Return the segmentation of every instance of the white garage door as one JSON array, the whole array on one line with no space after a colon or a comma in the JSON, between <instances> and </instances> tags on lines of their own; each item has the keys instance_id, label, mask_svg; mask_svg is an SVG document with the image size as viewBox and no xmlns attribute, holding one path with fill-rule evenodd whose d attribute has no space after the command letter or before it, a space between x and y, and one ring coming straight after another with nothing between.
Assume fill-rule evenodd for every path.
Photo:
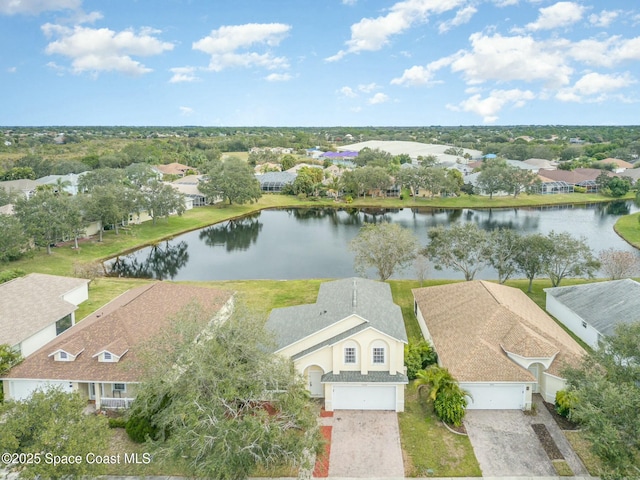
<instances>
[{"instance_id":1,"label":"white garage door","mask_svg":"<svg viewBox=\"0 0 640 480\"><path fill-rule=\"evenodd\" d=\"M49 387L56 387L61 388L63 392L71 393L73 390L70 382L65 382L53 381L49 382L39 381L31 381L25 380L23 381L17 380L15 381L11 381L9 386L11 394L11 398L15 400L26 400L37 388L43 389Z\"/></svg>"},{"instance_id":2,"label":"white garage door","mask_svg":"<svg viewBox=\"0 0 640 480\"><path fill-rule=\"evenodd\" d=\"M524 409L525 386L521 384L465 384L461 383L460 386L471 393L472 397L469 401L467 408L470 409Z\"/></svg>"},{"instance_id":3,"label":"white garage door","mask_svg":"<svg viewBox=\"0 0 640 480\"><path fill-rule=\"evenodd\" d=\"M334 410L396 410L396 386L374 386L366 385L358 386L356 385L352 386L334 385L332 394Z\"/></svg>"}]
</instances>

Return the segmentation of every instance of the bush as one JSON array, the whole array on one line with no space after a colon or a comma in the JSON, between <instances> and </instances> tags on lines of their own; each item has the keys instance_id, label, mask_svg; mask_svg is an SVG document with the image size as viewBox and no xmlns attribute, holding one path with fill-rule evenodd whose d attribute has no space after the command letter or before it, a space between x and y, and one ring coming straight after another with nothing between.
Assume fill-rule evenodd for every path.
<instances>
[{"instance_id":1,"label":"bush","mask_svg":"<svg viewBox=\"0 0 640 480\"><path fill-rule=\"evenodd\" d=\"M20 269L8 269L10 270L5 270L0 272L0 284L3 283L7 282L16 278L26 275L26 272Z\"/></svg>"},{"instance_id":2,"label":"bush","mask_svg":"<svg viewBox=\"0 0 640 480\"><path fill-rule=\"evenodd\" d=\"M117 417L119 418L108 418L108 424L109 428L126 428L127 421L126 418L122 417Z\"/></svg>"},{"instance_id":3,"label":"bush","mask_svg":"<svg viewBox=\"0 0 640 480\"><path fill-rule=\"evenodd\" d=\"M585 193L587 192L587 188L585 187L578 186L574 186L574 193Z\"/></svg>"},{"instance_id":4,"label":"bush","mask_svg":"<svg viewBox=\"0 0 640 480\"><path fill-rule=\"evenodd\" d=\"M570 418L570 416L577 403L577 399L574 393L566 390L557 391L555 400L556 410L558 414L564 417Z\"/></svg>"},{"instance_id":5,"label":"bush","mask_svg":"<svg viewBox=\"0 0 640 480\"><path fill-rule=\"evenodd\" d=\"M426 340L421 340L418 342L411 342L405 346L405 359L404 363L407 368L407 375L410 380L415 379L418 371L423 369L432 364L436 363L436 353Z\"/></svg>"},{"instance_id":6,"label":"bush","mask_svg":"<svg viewBox=\"0 0 640 480\"><path fill-rule=\"evenodd\" d=\"M446 423L458 427L461 425L466 411L467 401L465 396L465 392L456 385L451 387L439 390L434 403L434 409L437 416Z\"/></svg>"},{"instance_id":7,"label":"bush","mask_svg":"<svg viewBox=\"0 0 640 480\"><path fill-rule=\"evenodd\" d=\"M344 197L345 201L347 204L351 204L353 201L353 197L350 195L348 195Z\"/></svg>"},{"instance_id":8,"label":"bush","mask_svg":"<svg viewBox=\"0 0 640 480\"><path fill-rule=\"evenodd\" d=\"M125 429L127 434L131 440L137 443L144 443L148 438L155 439L157 436L157 428L152 424L151 420L147 417L139 415L132 415L125 423Z\"/></svg>"}]
</instances>

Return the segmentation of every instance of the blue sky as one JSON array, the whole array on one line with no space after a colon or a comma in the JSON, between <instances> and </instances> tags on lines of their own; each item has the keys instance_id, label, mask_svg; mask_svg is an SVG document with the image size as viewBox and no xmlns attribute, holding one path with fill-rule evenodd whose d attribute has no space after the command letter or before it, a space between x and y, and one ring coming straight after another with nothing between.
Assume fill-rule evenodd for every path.
<instances>
[{"instance_id":1,"label":"blue sky","mask_svg":"<svg viewBox=\"0 0 640 480\"><path fill-rule=\"evenodd\" d=\"M589 124L623 125L640 123L640 4L635 0L400 0L108 0L0 0L0 85L3 89L0 125L376 126L435 125Z\"/></svg>"}]
</instances>

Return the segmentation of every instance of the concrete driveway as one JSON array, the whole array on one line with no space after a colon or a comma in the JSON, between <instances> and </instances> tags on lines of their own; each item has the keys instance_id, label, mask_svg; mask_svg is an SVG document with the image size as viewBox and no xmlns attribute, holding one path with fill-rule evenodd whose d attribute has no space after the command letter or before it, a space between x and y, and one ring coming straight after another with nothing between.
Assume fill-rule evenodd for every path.
<instances>
[{"instance_id":1,"label":"concrete driveway","mask_svg":"<svg viewBox=\"0 0 640 480\"><path fill-rule=\"evenodd\" d=\"M331 423L333 427L332 431L331 448L329 466L329 477L366 477L373 478L386 477L404 478L404 469L397 416L396 412L378 411L352 411L343 410L335 412Z\"/></svg>"},{"instance_id":2,"label":"concrete driveway","mask_svg":"<svg viewBox=\"0 0 640 480\"><path fill-rule=\"evenodd\" d=\"M518 410L467 410L464 422L477 459L484 477L517 476L555 476L558 475L531 426L534 422L545 424L556 444L576 476L588 475L587 471L571 447L566 438L539 399L536 415L529 416Z\"/></svg>"}]
</instances>

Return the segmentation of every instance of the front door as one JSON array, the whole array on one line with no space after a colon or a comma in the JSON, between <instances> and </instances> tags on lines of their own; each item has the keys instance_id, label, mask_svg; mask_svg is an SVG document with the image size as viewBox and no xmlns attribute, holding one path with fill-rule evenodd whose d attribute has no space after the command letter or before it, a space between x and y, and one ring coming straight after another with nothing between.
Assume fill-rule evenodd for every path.
<instances>
[{"instance_id":1,"label":"front door","mask_svg":"<svg viewBox=\"0 0 640 480\"><path fill-rule=\"evenodd\" d=\"M317 369L310 369L308 372L308 389L312 397L324 397L324 388L321 382L322 371Z\"/></svg>"}]
</instances>

